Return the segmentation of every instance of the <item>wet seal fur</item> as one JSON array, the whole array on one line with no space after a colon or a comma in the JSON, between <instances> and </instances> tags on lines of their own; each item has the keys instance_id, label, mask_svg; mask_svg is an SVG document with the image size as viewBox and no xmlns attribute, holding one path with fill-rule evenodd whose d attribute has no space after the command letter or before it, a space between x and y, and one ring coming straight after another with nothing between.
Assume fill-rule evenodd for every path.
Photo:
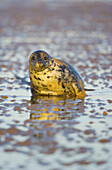
<instances>
[{"instance_id":1,"label":"wet seal fur","mask_svg":"<svg viewBox=\"0 0 112 170\"><path fill-rule=\"evenodd\" d=\"M67 96L77 96L79 95L84 96L85 94L84 87L84 83L81 76L79 74L71 65L66 62L61 60L55 59L45 52L40 50L41 51L36 51L32 53L29 59L29 72L31 84L31 91L34 96L42 95L62 96L62 95Z\"/></svg>"}]
</instances>

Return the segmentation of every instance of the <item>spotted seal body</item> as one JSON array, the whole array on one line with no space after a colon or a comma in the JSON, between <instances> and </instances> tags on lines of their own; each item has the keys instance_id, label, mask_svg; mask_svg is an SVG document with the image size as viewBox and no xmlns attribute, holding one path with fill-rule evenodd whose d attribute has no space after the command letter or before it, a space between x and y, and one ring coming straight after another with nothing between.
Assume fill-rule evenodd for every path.
<instances>
[{"instance_id":1,"label":"spotted seal body","mask_svg":"<svg viewBox=\"0 0 112 170\"><path fill-rule=\"evenodd\" d=\"M43 51L36 51L32 53L29 60L29 72L31 83L31 91L33 95L56 95L54 96L61 95L69 95L76 96L79 94L84 94L84 85L83 81L81 77L73 67L69 64L63 61L56 59L53 58Z\"/></svg>"}]
</instances>

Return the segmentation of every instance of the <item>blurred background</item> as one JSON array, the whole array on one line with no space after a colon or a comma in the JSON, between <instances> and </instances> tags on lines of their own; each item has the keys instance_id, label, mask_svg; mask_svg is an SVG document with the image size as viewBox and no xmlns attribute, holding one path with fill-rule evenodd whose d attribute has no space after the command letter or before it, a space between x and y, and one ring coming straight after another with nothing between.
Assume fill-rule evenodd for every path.
<instances>
[{"instance_id":1,"label":"blurred background","mask_svg":"<svg viewBox=\"0 0 112 170\"><path fill-rule=\"evenodd\" d=\"M111 170L112 154L112 1L110 0L35 0L1 0L0 5L0 169L28 169L46 169L50 170L73 169L84 170L95 169L102 170L106 169ZM87 91L87 95L84 100L76 99L68 99L52 97L38 97L34 103L31 102L31 97L28 68L28 62L30 54L36 50L45 50L53 57L67 61L75 67L82 76L84 80L86 89L94 89L94 91Z\"/></svg>"}]
</instances>

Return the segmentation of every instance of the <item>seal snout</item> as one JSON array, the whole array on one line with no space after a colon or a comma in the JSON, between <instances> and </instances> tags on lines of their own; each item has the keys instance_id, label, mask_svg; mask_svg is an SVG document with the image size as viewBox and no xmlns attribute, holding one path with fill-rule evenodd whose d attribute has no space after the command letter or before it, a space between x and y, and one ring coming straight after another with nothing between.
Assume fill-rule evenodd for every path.
<instances>
[{"instance_id":1,"label":"seal snout","mask_svg":"<svg viewBox=\"0 0 112 170\"><path fill-rule=\"evenodd\" d=\"M36 69L37 68L41 67L40 68L47 66L46 65L45 61L41 60L42 59L37 59L37 61L35 65Z\"/></svg>"}]
</instances>

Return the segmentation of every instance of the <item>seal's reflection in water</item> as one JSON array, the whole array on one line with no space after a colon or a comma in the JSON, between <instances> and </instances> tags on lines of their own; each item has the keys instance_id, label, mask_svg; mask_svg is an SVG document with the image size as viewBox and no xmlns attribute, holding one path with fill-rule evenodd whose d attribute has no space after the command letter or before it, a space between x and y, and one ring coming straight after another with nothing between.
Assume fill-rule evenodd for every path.
<instances>
[{"instance_id":1,"label":"seal's reflection in water","mask_svg":"<svg viewBox=\"0 0 112 170\"><path fill-rule=\"evenodd\" d=\"M65 121L70 120L74 120L75 123L75 119L80 116L81 113L84 113L84 97L83 99L69 98L60 97L52 96L39 96L35 98L33 96L31 99L31 106L30 111L31 109L30 119L32 120L32 124L31 125L37 132L35 135L35 137L41 137L46 133L48 135L46 127L48 128L49 126L49 129L51 135L54 128L56 130L58 125L62 125L62 121L60 123L60 120L65 120ZM50 135L46 136L48 137Z\"/></svg>"}]
</instances>

